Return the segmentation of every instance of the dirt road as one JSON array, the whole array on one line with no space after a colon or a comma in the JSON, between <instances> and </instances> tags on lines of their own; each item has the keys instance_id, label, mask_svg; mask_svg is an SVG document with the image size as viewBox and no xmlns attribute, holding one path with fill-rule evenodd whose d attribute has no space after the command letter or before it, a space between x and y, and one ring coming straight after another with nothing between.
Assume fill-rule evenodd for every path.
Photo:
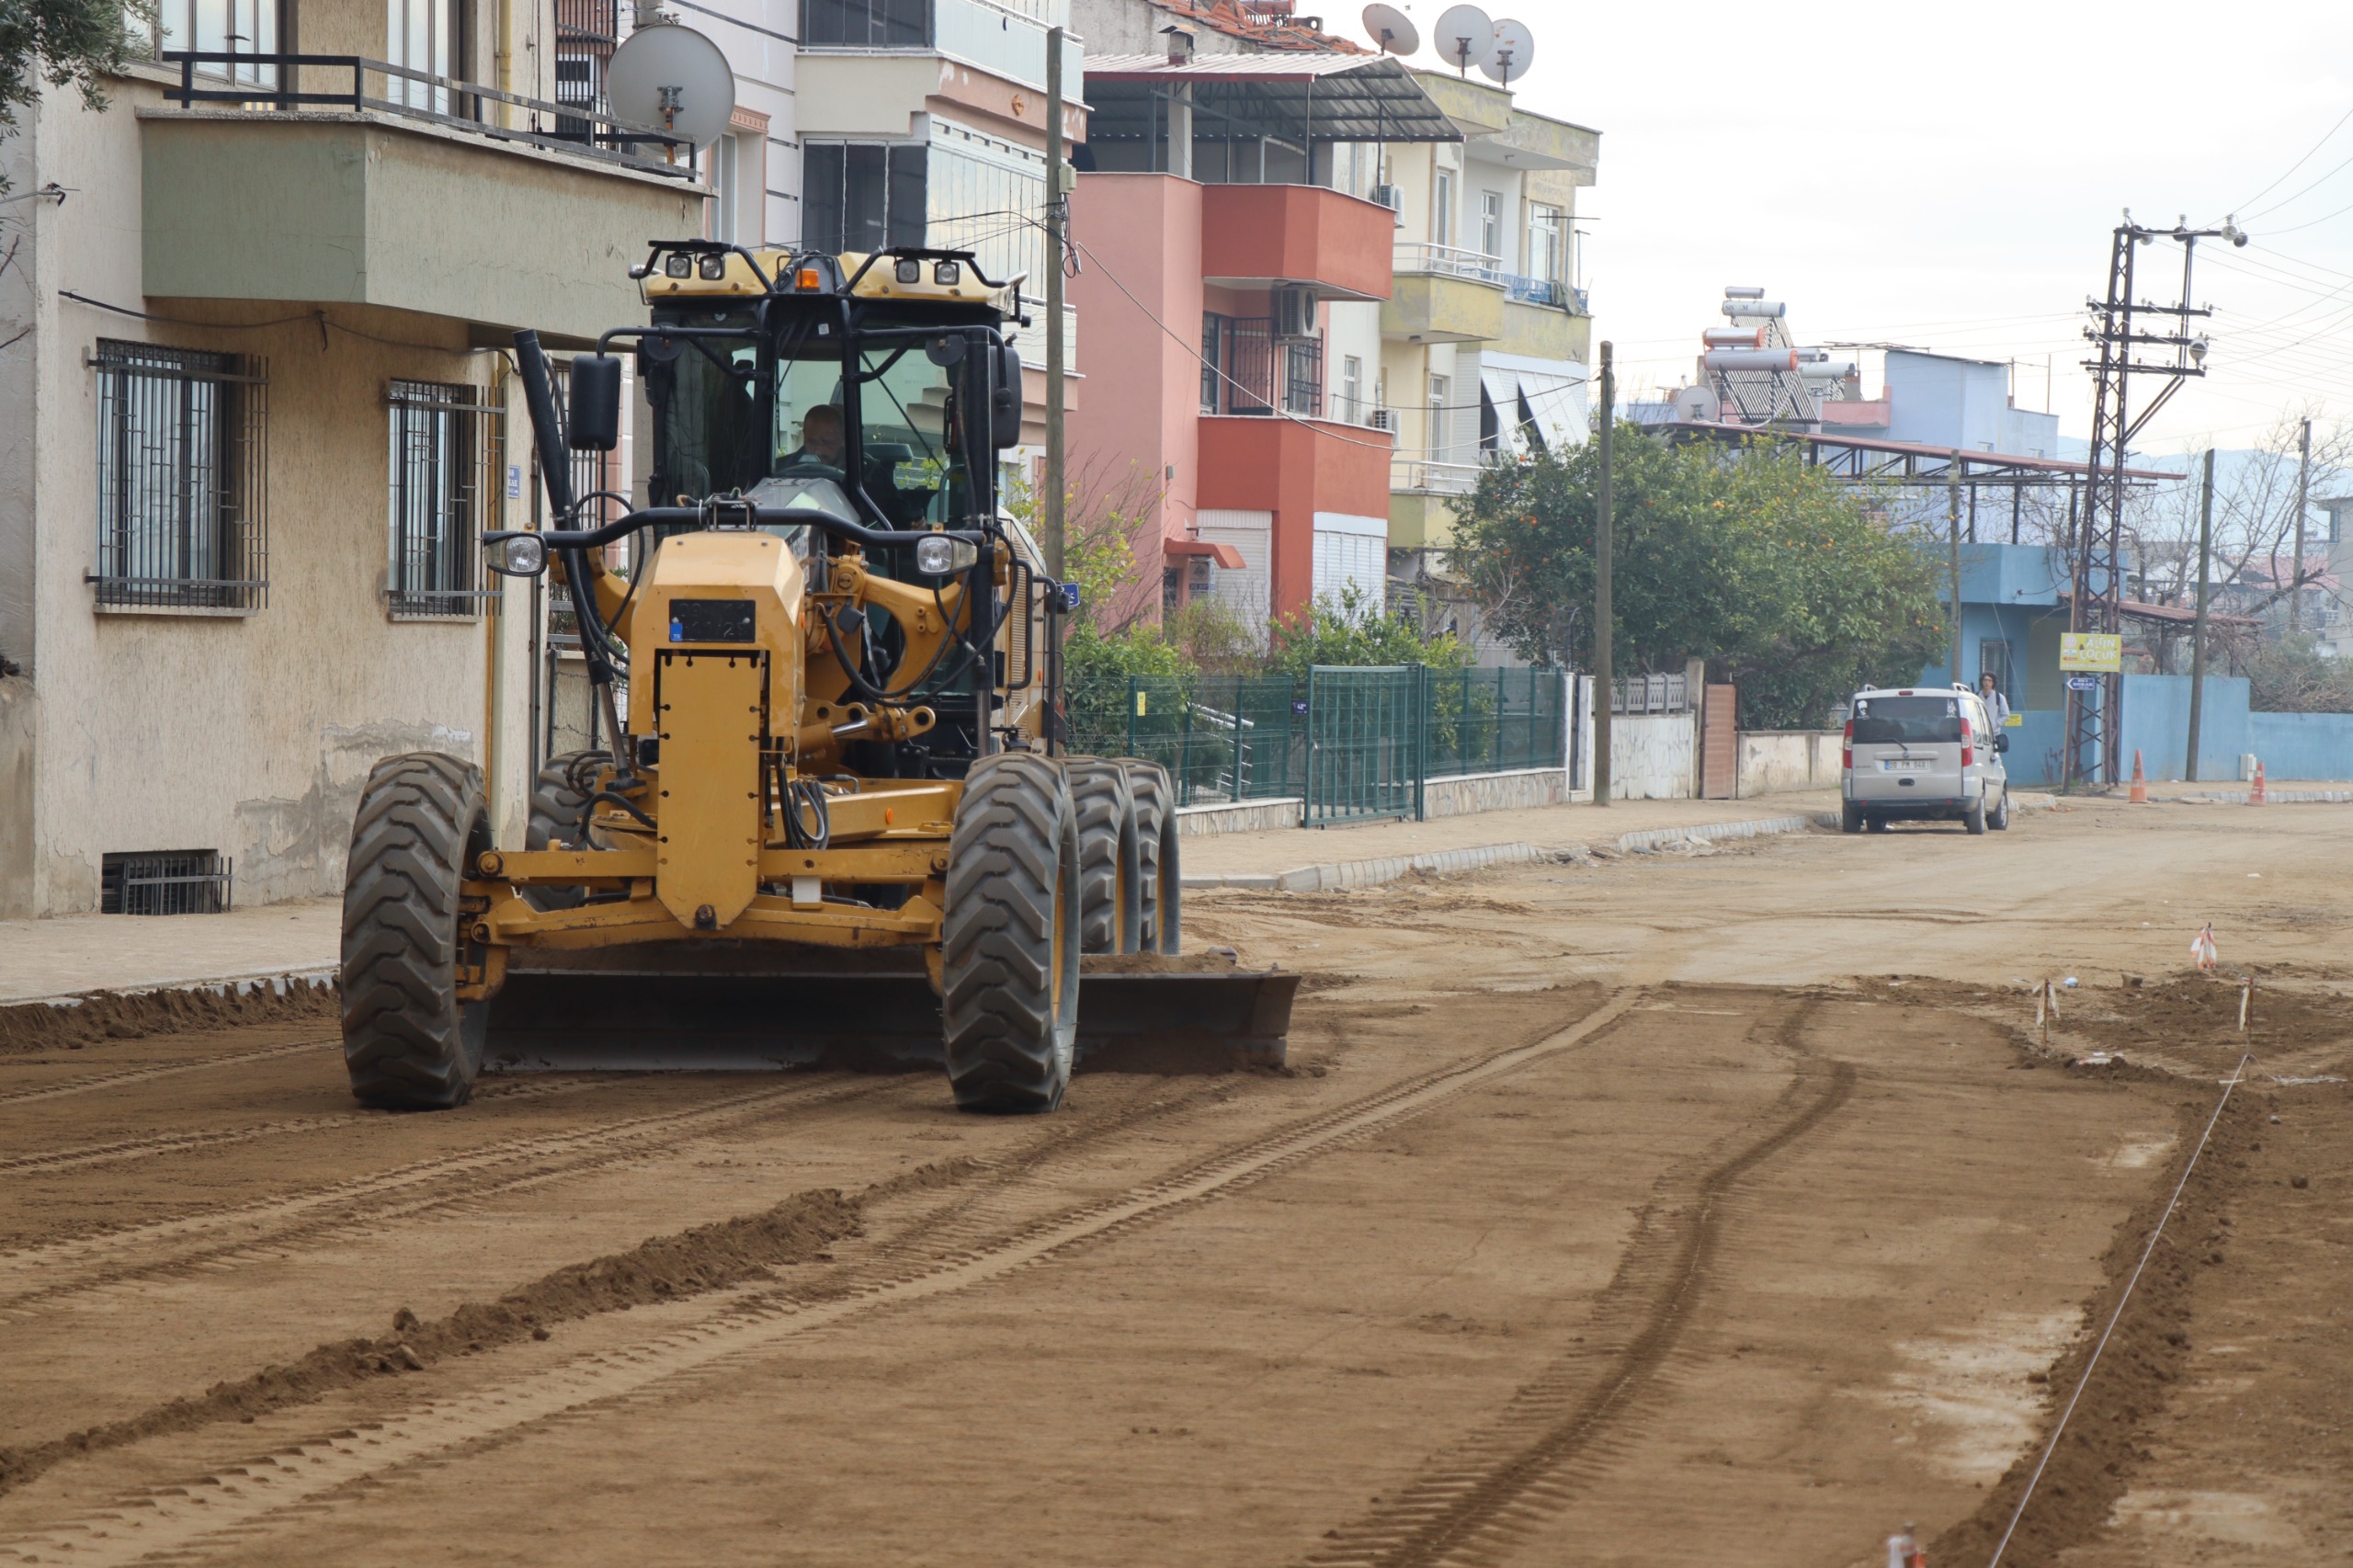
<instances>
[{"instance_id":1,"label":"dirt road","mask_svg":"<svg viewBox=\"0 0 2353 1568\"><path fill-rule=\"evenodd\" d=\"M354 1107L324 1019L8 1047L0 1059L0 1562L771 1563L1870 1563L1907 1519L1951 1562L1986 1560L2095 1346L2102 1357L2004 1561L2085 1565L2333 1560L2348 1536L2348 1112L2341 862L2353 853L2353 811L2319 807L2037 812L2006 835L1820 835L1312 895L1217 893L1193 904L1194 936L1309 971L1287 1075L1084 1074L1055 1118L962 1119L930 1076L553 1077L494 1081L460 1114L391 1118ZM2184 976L2189 932L2211 918L2231 973L2259 969L2253 1031L2238 1034L2236 983ZM2193 1152L2204 1150L2111 1337L2099 1337ZM2023 983L2074 975L2046 1049ZM2218 1081L2256 1052L2210 1137Z\"/></svg>"}]
</instances>

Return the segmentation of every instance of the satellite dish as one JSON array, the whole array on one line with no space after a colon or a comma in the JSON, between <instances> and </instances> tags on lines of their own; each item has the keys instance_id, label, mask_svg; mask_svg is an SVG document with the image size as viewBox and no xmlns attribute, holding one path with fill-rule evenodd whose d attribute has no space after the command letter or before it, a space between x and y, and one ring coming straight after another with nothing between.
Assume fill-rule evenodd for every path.
<instances>
[{"instance_id":1,"label":"satellite dish","mask_svg":"<svg viewBox=\"0 0 2353 1568\"><path fill-rule=\"evenodd\" d=\"M1494 46L1494 28L1486 14L1472 5L1457 5L1441 14L1434 28L1433 43L1443 59L1457 65L1459 73L1466 73L1469 67L1484 60Z\"/></svg>"},{"instance_id":2,"label":"satellite dish","mask_svg":"<svg viewBox=\"0 0 2353 1568\"><path fill-rule=\"evenodd\" d=\"M632 124L668 130L697 150L710 146L727 130L734 107L734 77L720 48L701 32L676 24L660 23L641 27L613 52L607 70L607 96L613 116Z\"/></svg>"},{"instance_id":3,"label":"satellite dish","mask_svg":"<svg viewBox=\"0 0 2353 1568\"><path fill-rule=\"evenodd\" d=\"M1500 19L1494 23L1492 47L1479 62L1482 73L1500 85L1507 85L1514 77L1524 76L1534 60L1534 42L1532 34L1525 24L1513 19Z\"/></svg>"},{"instance_id":4,"label":"satellite dish","mask_svg":"<svg viewBox=\"0 0 2353 1568\"><path fill-rule=\"evenodd\" d=\"M1376 40L1384 52L1404 56L1413 54L1419 48L1419 35L1410 18L1398 7L1386 4L1375 3L1366 6L1362 14L1363 25L1368 34Z\"/></svg>"}]
</instances>

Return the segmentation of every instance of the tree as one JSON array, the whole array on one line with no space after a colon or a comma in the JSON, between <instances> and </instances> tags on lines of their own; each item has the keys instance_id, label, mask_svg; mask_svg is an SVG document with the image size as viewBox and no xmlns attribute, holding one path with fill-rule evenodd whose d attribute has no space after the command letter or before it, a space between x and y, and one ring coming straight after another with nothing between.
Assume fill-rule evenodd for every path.
<instances>
[{"instance_id":1,"label":"tree","mask_svg":"<svg viewBox=\"0 0 2353 1568\"><path fill-rule=\"evenodd\" d=\"M1449 632L1425 633L1419 617L1404 607L1384 609L1352 580L1336 596L1319 596L1304 617L1277 628L1267 666L1270 673L1304 676L1312 665L1369 666L1418 664L1455 670L1469 665L1472 651Z\"/></svg>"},{"instance_id":2,"label":"tree","mask_svg":"<svg viewBox=\"0 0 2353 1568\"><path fill-rule=\"evenodd\" d=\"M1945 645L1942 563L1873 517L1864 499L1802 460L1756 445L1732 451L1707 445L1671 447L1631 426L1621 426L1614 454L1614 642L1620 669L1671 669L1688 657L1707 658L1741 688L1744 722L1759 728L1818 724L1831 708L1866 680L1912 681ZM1530 660L1590 666L1597 442L1484 469L1475 492L1460 504L1450 568L1471 584L1491 626Z\"/></svg>"},{"instance_id":3,"label":"tree","mask_svg":"<svg viewBox=\"0 0 2353 1568\"><path fill-rule=\"evenodd\" d=\"M108 102L99 78L121 70L129 58L148 47L144 30L156 15L150 0L9 0L0 8L0 135L17 128L16 109L34 104L43 83L54 87L77 86L85 106L102 111Z\"/></svg>"}]
</instances>

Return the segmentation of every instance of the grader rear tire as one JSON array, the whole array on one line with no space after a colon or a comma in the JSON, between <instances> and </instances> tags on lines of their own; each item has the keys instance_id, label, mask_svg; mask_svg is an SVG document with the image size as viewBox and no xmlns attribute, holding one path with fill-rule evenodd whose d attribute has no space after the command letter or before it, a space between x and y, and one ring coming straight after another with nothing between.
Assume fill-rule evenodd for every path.
<instances>
[{"instance_id":1,"label":"grader rear tire","mask_svg":"<svg viewBox=\"0 0 2353 1568\"><path fill-rule=\"evenodd\" d=\"M1126 769L1119 762L1088 757L1065 758L1065 767L1078 831L1081 948L1086 954L1127 954L1138 951L1142 916L1142 872L1138 814Z\"/></svg>"},{"instance_id":2,"label":"grader rear tire","mask_svg":"<svg viewBox=\"0 0 2353 1568\"><path fill-rule=\"evenodd\" d=\"M1181 951L1181 883L1175 795L1165 770L1158 764L1135 758L1122 758L1136 807L1142 869L1142 924L1139 950L1174 955Z\"/></svg>"},{"instance_id":3,"label":"grader rear tire","mask_svg":"<svg viewBox=\"0 0 2353 1568\"><path fill-rule=\"evenodd\" d=\"M608 753L582 751L551 756L538 774L530 801L526 834L526 849L537 851L575 840L580 833L581 812L587 797L573 785L572 770L585 759L609 760ZM577 907L585 901L584 889L542 885L523 890L522 895L536 910L550 911Z\"/></svg>"},{"instance_id":4,"label":"grader rear tire","mask_svg":"<svg viewBox=\"0 0 2353 1568\"><path fill-rule=\"evenodd\" d=\"M1057 1107L1068 1085L1074 1050L1081 945L1078 830L1068 782L1059 764L1033 753L1008 753L984 758L971 769L955 818L949 852L941 960L944 1052L955 1102L962 1109L1000 1113L1044 1112Z\"/></svg>"},{"instance_id":5,"label":"grader rear tire","mask_svg":"<svg viewBox=\"0 0 2353 1568\"><path fill-rule=\"evenodd\" d=\"M466 1102L480 1067L487 1023L488 1005L459 1003L456 969L461 943L460 885L475 857L492 847L482 775L472 765L439 753L411 753L380 760L362 792L347 864L342 929L342 1033L353 1094L365 1104L392 1109L447 1109Z\"/></svg>"}]
</instances>

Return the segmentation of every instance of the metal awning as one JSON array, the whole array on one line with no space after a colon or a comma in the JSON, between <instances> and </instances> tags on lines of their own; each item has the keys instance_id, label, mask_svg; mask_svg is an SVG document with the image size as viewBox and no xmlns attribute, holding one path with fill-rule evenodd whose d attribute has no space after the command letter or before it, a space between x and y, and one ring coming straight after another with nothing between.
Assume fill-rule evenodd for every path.
<instances>
[{"instance_id":1,"label":"metal awning","mask_svg":"<svg viewBox=\"0 0 2353 1568\"><path fill-rule=\"evenodd\" d=\"M1461 142L1462 133L1427 94L1410 70L1393 56L1284 52L1194 57L1176 63L1159 55L1114 55L1088 60L1082 90L1090 112L1089 142L1154 139L1162 119L1154 101L1188 88L1194 107L1196 135L1269 136L1296 142Z\"/></svg>"}]
</instances>

